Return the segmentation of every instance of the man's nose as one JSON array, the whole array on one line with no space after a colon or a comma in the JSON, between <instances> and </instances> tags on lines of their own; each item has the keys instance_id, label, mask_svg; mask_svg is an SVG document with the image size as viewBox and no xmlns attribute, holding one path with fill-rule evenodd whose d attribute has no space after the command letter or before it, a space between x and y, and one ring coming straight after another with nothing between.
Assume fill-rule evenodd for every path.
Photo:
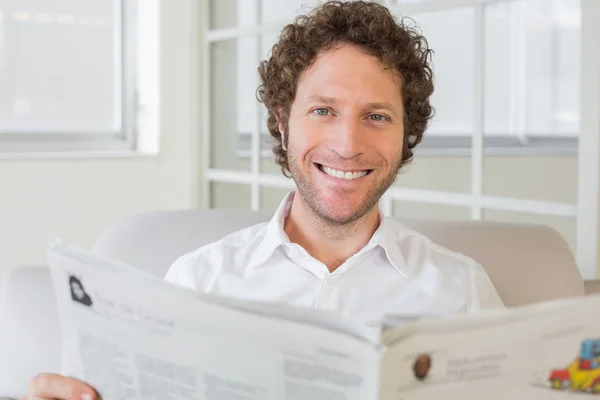
<instances>
[{"instance_id":1,"label":"man's nose","mask_svg":"<svg viewBox=\"0 0 600 400\"><path fill-rule=\"evenodd\" d=\"M364 151L366 138L362 121L357 116L349 116L345 118L340 118L329 138L328 148L336 153L341 157L345 159L351 159L363 153Z\"/></svg>"}]
</instances>

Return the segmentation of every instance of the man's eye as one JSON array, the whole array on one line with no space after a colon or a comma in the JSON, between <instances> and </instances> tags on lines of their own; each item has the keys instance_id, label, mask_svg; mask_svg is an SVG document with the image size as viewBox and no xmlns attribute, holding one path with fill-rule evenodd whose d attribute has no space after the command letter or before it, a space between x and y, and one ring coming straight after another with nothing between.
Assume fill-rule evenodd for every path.
<instances>
[{"instance_id":1,"label":"man's eye","mask_svg":"<svg viewBox=\"0 0 600 400\"><path fill-rule=\"evenodd\" d=\"M372 121L379 122L385 121L387 119L384 115L378 114L372 114L369 116Z\"/></svg>"},{"instance_id":2,"label":"man's eye","mask_svg":"<svg viewBox=\"0 0 600 400\"><path fill-rule=\"evenodd\" d=\"M329 114L329 110L325 108L319 108L314 110L314 112L318 115L323 116L327 116Z\"/></svg>"}]
</instances>

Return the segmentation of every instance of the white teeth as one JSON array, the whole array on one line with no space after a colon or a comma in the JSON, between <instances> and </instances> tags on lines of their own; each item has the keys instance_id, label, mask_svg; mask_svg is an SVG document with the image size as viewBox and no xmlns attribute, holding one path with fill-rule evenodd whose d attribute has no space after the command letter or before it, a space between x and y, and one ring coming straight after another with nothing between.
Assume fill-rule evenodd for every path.
<instances>
[{"instance_id":1,"label":"white teeth","mask_svg":"<svg viewBox=\"0 0 600 400\"><path fill-rule=\"evenodd\" d=\"M337 170L327 167L325 167L321 166L321 170L326 173L326 174L339 179L343 179L350 180L359 178L365 176L367 173L367 171L347 172Z\"/></svg>"}]
</instances>

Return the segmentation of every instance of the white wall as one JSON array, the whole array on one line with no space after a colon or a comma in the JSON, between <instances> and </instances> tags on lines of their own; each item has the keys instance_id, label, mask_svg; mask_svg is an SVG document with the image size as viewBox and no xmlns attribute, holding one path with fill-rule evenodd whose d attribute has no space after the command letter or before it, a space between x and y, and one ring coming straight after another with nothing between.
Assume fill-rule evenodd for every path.
<instances>
[{"instance_id":1,"label":"white wall","mask_svg":"<svg viewBox=\"0 0 600 400\"><path fill-rule=\"evenodd\" d=\"M191 139L192 85L190 81L191 73L191 0L162 1L161 14L161 148L159 156L120 158L41 159L0 160L0 274L14 264L44 264L44 249L49 240L59 236L66 242L89 249L97 237L110 223L133 213L157 209L187 208L192 206L193 197L192 180Z\"/></svg>"}]
</instances>

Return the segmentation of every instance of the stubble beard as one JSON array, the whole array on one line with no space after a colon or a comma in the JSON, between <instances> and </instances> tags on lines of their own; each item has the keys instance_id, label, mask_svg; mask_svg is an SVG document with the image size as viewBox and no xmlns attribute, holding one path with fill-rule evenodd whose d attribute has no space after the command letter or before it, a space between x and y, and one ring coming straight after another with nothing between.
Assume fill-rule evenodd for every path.
<instances>
[{"instance_id":1,"label":"stubble beard","mask_svg":"<svg viewBox=\"0 0 600 400\"><path fill-rule=\"evenodd\" d=\"M321 198L319 189L313 183L309 175L304 172L302 168L302 162L296 158L294 150L288 147L288 164L290 172L297 186L300 195L303 201L317 218L328 226L336 227L352 225L358 221L377 205L380 199L387 190L396 180L401 164L401 156L398 157L395 163L396 167L391 170L377 186L370 188L366 194L364 199L352 214L340 218L332 215L328 211L328 207Z\"/></svg>"}]
</instances>

